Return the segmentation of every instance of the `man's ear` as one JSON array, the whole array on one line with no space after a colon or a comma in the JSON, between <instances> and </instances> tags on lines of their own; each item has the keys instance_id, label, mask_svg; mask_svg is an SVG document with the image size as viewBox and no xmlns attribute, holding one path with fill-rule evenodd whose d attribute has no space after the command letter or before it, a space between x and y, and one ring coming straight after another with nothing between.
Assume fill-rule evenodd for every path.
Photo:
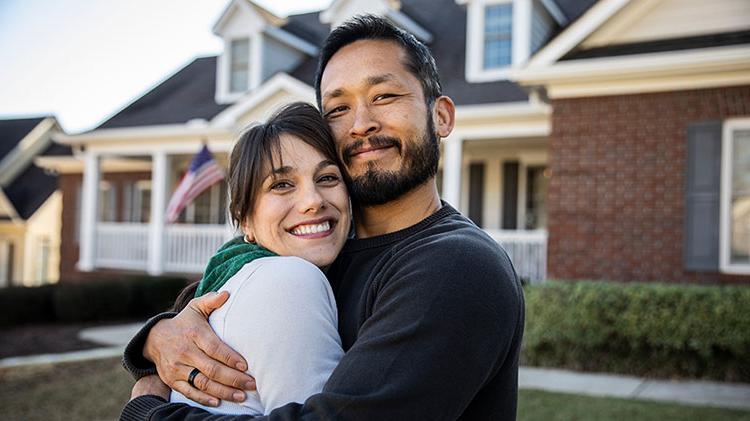
<instances>
[{"instance_id":1,"label":"man's ear","mask_svg":"<svg viewBox=\"0 0 750 421\"><path fill-rule=\"evenodd\" d=\"M455 123L455 106L452 100L446 96L441 96L435 99L433 116L434 120L434 126L438 137L443 138L447 137L453 130Z\"/></svg>"}]
</instances>

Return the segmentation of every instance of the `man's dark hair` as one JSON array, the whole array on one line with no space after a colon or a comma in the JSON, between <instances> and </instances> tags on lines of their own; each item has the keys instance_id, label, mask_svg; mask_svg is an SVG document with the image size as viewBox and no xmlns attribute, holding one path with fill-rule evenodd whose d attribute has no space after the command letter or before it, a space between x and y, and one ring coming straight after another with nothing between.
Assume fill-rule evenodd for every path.
<instances>
[{"instance_id":1,"label":"man's dark hair","mask_svg":"<svg viewBox=\"0 0 750 421\"><path fill-rule=\"evenodd\" d=\"M429 108L442 93L442 89L435 61L428 48L411 34L400 29L384 18L372 15L360 15L349 20L333 30L325 40L320 53L315 82L315 88L318 107L322 112L321 82L323 71L334 54L342 48L356 41L363 40L384 40L394 42L401 47L406 54L407 59L404 65L421 83L425 100Z\"/></svg>"}]
</instances>

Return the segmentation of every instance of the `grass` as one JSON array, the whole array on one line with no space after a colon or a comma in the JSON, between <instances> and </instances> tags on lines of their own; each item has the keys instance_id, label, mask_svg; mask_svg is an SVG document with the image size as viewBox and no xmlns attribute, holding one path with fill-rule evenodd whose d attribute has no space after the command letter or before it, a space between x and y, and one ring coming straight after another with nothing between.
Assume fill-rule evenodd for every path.
<instances>
[{"instance_id":1,"label":"grass","mask_svg":"<svg viewBox=\"0 0 750 421\"><path fill-rule=\"evenodd\" d=\"M118 359L107 359L80 363L72 363L0 369L0 398L1 418L11 420L116 420L128 398L133 381L123 370ZM750 420L750 412L723 409L685 406L667 403L593 397L528 390L522 390L519 397L518 420L698 420L702 421L723 420Z\"/></svg>"}]
</instances>

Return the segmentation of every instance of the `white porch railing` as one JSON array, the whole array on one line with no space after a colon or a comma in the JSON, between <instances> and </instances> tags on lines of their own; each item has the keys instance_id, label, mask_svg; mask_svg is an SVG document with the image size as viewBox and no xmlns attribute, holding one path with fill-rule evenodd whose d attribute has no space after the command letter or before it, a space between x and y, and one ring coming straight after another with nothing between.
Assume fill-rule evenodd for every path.
<instances>
[{"instance_id":1,"label":"white porch railing","mask_svg":"<svg viewBox=\"0 0 750 421\"><path fill-rule=\"evenodd\" d=\"M486 230L490 236L503 246L510 257L513 263L519 277L524 278L533 283L538 283L544 281L546 277L547 249L547 239L548 235L546 230L535 230L531 231L513 230Z\"/></svg>"},{"instance_id":2,"label":"white porch railing","mask_svg":"<svg viewBox=\"0 0 750 421\"><path fill-rule=\"evenodd\" d=\"M148 225L139 223L108 223L100 222L95 225L96 244L94 255L96 267L133 270L145 270L148 259Z\"/></svg>"},{"instance_id":3,"label":"white porch railing","mask_svg":"<svg viewBox=\"0 0 750 421\"><path fill-rule=\"evenodd\" d=\"M169 272L185 272L199 273L203 272L209 259L215 252L230 236L230 232L225 225L206 224L202 225L177 225L168 225L165 230L166 237L165 242L165 270Z\"/></svg>"},{"instance_id":4,"label":"white porch railing","mask_svg":"<svg viewBox=\"0 0 750 421\"><path fill-rule=\"evenodd\" d=\"M171 225L166 227L165 232L164 253L165 259L164 268L167 272L190 273L202 273L208 260L223 242L227 240L231 234L225 225ZM144 271L148 268L149 238L149 225L140 223L105 223L101 222L96 225L95 267L104 268Z\"/></svg>"}]
</instances>

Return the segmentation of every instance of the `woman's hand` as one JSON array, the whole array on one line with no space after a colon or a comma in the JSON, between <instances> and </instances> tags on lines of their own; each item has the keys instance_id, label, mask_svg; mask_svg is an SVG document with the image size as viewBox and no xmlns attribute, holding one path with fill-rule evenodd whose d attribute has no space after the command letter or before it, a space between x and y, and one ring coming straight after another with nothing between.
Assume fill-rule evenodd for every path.
<instances>
[{"instance_id":1,"label":"woman's hand","mask_svg":"<svg viewBox=\"0 0 750 421\"><path fill-rule=\"evenodd\" d=\"M209 294L192 300L176 317L159 321L148 334L143 353L146 358L155 363L160 378L167 385L192 400L208 406L218 406L220 399L238 402L244 401L245 397L243 390L255 390L255 380L243 372L247 370L247 364L243 358L218 338L208 323L207 319L210 313L224 304L230 294L226 292ZM201 371L193 380L194 387L188 383L188 378L194 367Z\"/></svg>"},{"instance_id":2,"label":"woman's hand","mask_svg":"<svg viewBox=\"0 0 750 421\"><path fill-rule=\"evenodd\" d=\"M168 401L169 401L171 389L156 375L149 375L143 377L136 382L132 389L131 396L131 400L140 396L151 395L156 395L161 397Z\"/></svg>"}]
</instances>

